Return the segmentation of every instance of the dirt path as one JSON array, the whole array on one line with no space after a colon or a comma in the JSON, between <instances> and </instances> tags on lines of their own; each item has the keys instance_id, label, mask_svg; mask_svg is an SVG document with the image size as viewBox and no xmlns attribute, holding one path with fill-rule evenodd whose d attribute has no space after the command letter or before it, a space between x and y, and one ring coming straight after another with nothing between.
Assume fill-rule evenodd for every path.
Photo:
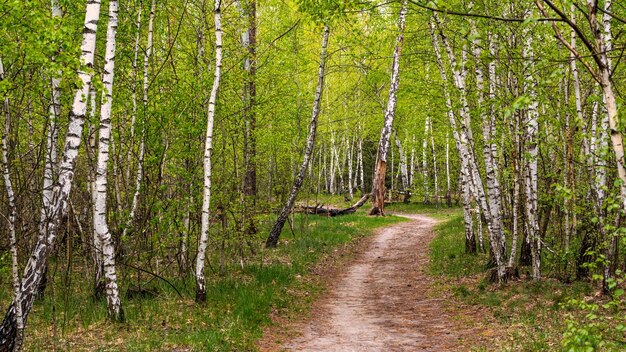
<instances>
[{"instance_id":1,"label":"dirt path","mask_svg":"<svg viewBox=\"0 0 626 352\"><path fill-rule=\"evenodd\" d=\"M428 274L428 244L434 235L432 230L437 221L429 217L418 215L403 215L413 220L387 227L378 231L364 251L351 263L340 271L336 281L325 295L314 305L311 320L303 324L301 335L282 346L282 350L301 351L426 351L466 350L460 343L460 337L472 332L454 327L442 304L442 298L433 298L431 288L432 280Z\"/></svg>"}]
</instances>

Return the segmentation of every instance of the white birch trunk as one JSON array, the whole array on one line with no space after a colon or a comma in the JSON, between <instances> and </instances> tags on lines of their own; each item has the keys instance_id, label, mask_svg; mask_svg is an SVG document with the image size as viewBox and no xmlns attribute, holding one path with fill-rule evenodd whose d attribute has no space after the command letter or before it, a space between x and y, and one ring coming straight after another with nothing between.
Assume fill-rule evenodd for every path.
<instances>
[{"instance_id":1,"label":"white birch trunk","mask_svg":"<svg viewBox=\"0 0 626 352\"><path fill-rule=\"evenodd\" d=\"M532 276L534 280L541 280L540 264L541 242L539 231L538 216L537 183L538 171L537 158L538 160L538 142L537 138L539 113L538 106L536 88L537 83L533 75L535 67L534 62L533 39L531 33L526 33L524 49L524 56L530 63L525 72L525 89L530 98L531 102L527 110L527 119L525 125L525 143L527 147L526 153L528 157L526 165L525 179L526 201L526 220L528 223L529 236L531 244L532 268Z\"/></svg>"},{"instance_id":2,"label":"white birch trunk","mask_svg":"<svg viewBox=\"0 0 626 352\"><path fill-rule=\"evenodd\" d=\"M428 145L429 123L429 118L427 115L425 122L425 129L422 147L422 163L423 183L424 201L423 199L424 204L429 204L430 202L429 186L428 179L428 175L427 152Z\"/></svg>"},{"instance_id":3,"label":"white birch trunk","mask_svg":"<svg viewBox=\"0 0 626 352\"><path fill-rule=\"evenodd\" d=\"M602 30L598 29L597 19L595 14L596 10L590 11L590 25L595 36L597 45L600 49L600 74L601 78L600 82L604 95L604 101L607 112L608 125L610 129L612 143L617 163L618 174L622 182L620 186L620 190L622 201L622 210L626 209L626 171L624 165L624 156L623 137L620 131L620 124L616 101L613 91L611 78L612 64L608 53L613 50L611 27L612 0L605 0L603 11L602 24ZM604 268L604 280L603 284L605 292L609 290L607 283L612 274L613 261L616 257L616 251L618 246L619 236L613 235L609 238L609 242L606 254L607 262ZM606 175L604 170L599 170L598 183L602 182L606 182ZM604 146L605 134L606 128L603 128L603 132L600 141L600 146ZM592 1L587 0L588 8L598 5ZM601 195L602 198L598 197L598 202L604 201L605 195L603 191ZM598 169L604 169L603 166Z\"/></svg>"},{"instance_id":4,"label":"white birch trunk","mask_svg":"<svg viewBox=\"0 0 626 352\"><path fill-rule=\"evenodd\" d=\"M9 210L7 219L9 230L10 247L11 257L11 267L13 283L13 289L15 310L16 332L14 346L14 350L19 351L21 347L23 339L24 321L21 300L21 282L19 272L16 227L17 208L15 202L15 194L10 173L10 168L8 142L10 131L11 119L9 99L5 97L3 104L5 119L5 125L4 132L2 136L2 165L4 182L7 195L7 203ZM0 57L0 82L5 79L5 74L2 61Z\"/></svg>"},{"instance_id":5,"label":"white birch trunk","mask_svg":"<svg viewBox=\"0 0 626 352\"><path fill-rule=\"evenodd\" d=\"M221 20L221 0L215 0L214 5L214 11L215 33L216 38L215 47L215 64L214 79L208 103L207 120L207 129L205 141L204 156L203 196L201 220L201 230L196 263L196 302L202 302L206 301L206 292L204 272L207 244L209 235L210 213L211 187L212 166L211 161L214 123L216 102L220 84L222 64L222 48L223 44L222 39L223 34Z\"/></svg>"},{"instance_id":6,"label":"white birch trunk","mask_svg":"<svg viewBox=\"0 0 626 352\"><path fill-rule=\"evenodd\" d=\"M388 194L389 202L393 201L392 200L392 196L395 188L395 178L396 178L394 166L395 166L395 159L394 150L395 149L391 148L391 186L390 191Z\"/></svg>"},{"instance_id":7,"label":"white birch trunk","mask_svg":"<svg viewBox=\"0 0 626 352\"><path fill-rule=\"evenodd\" d=\"M323 176L324 166L323 162L322 161L322 150L321 148L317 150L318 156L318 166L317 185L316 194L319 194L321 191L321 181Z\"/></svg>"},{"instance_id":8,"label":"white birch trunk","mask_svg":"<svg viewBox=\"0 0 626 352\"><path fill-rule=\"evenodd\" d=\"M435 147L433 130L434 128L432 125L432 119L431 121L430 132L431 150L433 162L433 169L434 189L434 193L435 203L438 208L439 205L439 193L438 178L437 161Z\"/></svg>"},{"instance_id":9,"label":"white birch trunk","mask_svg":"<svg viewBox=\"0 0 626 352\"><path fill-rule=\"evenodd\" d=\"M107 31L104 68L102 81L104 88L100 114L96 179L94 212L93 213L94 229L102 246L102 254L108 311L109 317L116 321L123 321L124 317L118 288L115 261L115 250L107 220L107 176L109 157L109 147L111 135L111 113L113 97L113 89L116 46L116 36L118 21L118 0L109 0L109 17Z\"/></svg>"},{"instance_id":10,"label":"white birch trunk","mask_svg":"<svg viewBox=\"0 0 626 352\"><path fill-rule=\"evenodd\" d=\"M415 135L412 136L411 153L410 164L409 183L410 187L414 187L414 177L416 169L415 166Z\"/></svg>"},{"instance_id":11,"label":"white birch trunk","mask_svg":"<svg viewBox=\"0 0 626 352\"><path fill-rule=\"evenodd\" d=\"M353 142L348 142L348 140L346 140L347 155L348 171L348 194L350 199L354 198L353 189L354 189L352 179L353 181L352 175L353 177Z\"/></svg>"},{"instance_id":12,"label":"white birch trunk","mask_svg":"<svg viewBox=\"0 0 626 352\"><path fill-rule=\"evenodd\" d=\"M361 192L363 195L365 192L364 171L363 154L363 149L362 145L363 143L363 139L361 138L359 139L358 148L358 156L359 172L359 176Z\"/></svg>"},{"instance_id":13,"label":"white birch trunk","mask_svg":"<svg viewBox=\"0 0 626 352\"><path fill-rule=\"evenodd\" d=\"M313 103L312 116L307 139L307 143L302 163L288 199L272 228L266 242L266 247L272 248L277 246L280 234L291 211L300 188L303 183L306 169L313 152L316 136L318 116L319 116L320 106L324 84L326 59L326 53L328 44L329 30L328 26L324 26L322 45L318 75L318 81L316 89L315 96Z\"/></svg>"},{"instance_id":14,"label":"white birch trunk","mask_svg":"<svg viewBox=\"0 0 626 352\"><path fill-rule=\"evenodd\" d=\"M132 109L130 131L131 146L135 136L137 109L138 67L138 62L141 27L141 18L143 7L143 0L140 0L138 8L137 18L135 24L136 29L133 62L132 67L133 71L132 94L131 98L132 102ZM130 180L131 161L132 151L133 148L129 147L127 153L126 180Z\"/></svg>"},{"instance_id":15,"label":"white birch trunk","mask_svg":"<svg viewBox=\"0 0 626 352\"><path fill-rule=\"evenodd\" d=\"M451 205L451 185L450 170L450 166L449 145L449 135L450 134L446 133L446 182L447 180L446 186L447 184L446 193L446 204L449 208Z\"/></svg>"},{"instance_id":16,"label":"white birch trunk","mask_svg":"<svg viewBox=\"0 0 626 352\"><path fill-rule=\"evenodd\" d=\"M493 220L487 199L484 189L482 178L479 172L473 148L474 145L467 96L466 80L467 72L466 67L467 55L465 46L462 50L462 58L459 66L457 66L457 62L453 51L441 27L439 32L450 61L455 85L459 91L461 126L460 134L461 142L467 152L466 156L468 160L473 189L481 212L485 218L492 248L497 267L498 275L498 279L500 283L506 280L506 273L504 259L502 253L502 238L504 235L501 223ZM482 232L480 232L478 237L482 237ZM433 17L438 21L437 16ZM456 67L460 66L460 70Z\"/></svg>"},{"instance_id":17,"label":"white birch trunk","mask_svg":"<svg viewBox=\"0 0 626 352\"><path fill-rule=\"evenodd\" d=\"M518 153L520 149L520 137L518 132L520 129L520 125L518 115L517 113L513 115L515 119L513 131L514 131L514 146L515 150L513 162L513 183L514 190L512 206L512 231L510 255L508 263L509 267L513 267L516 259L517 251L517 246L519 234L519 225L518 227L519 219L520 185L519 175L520 177L520 168L518 156Z\"/></svg>"},{"instance_id":18,"label":"white birch trunk","mask_svg":"<svg viewBox=\"0 0 626 352\"><path fill-rule=\"evenodd\" d=\"M335 162L337 167L337 171L339 178L339 192L343 194L345 194L345 186L343 174L343 168L345 165L344 166L342 162L346 160L342 158L343 159L341 163L340 164L339 155L339 147L338 147L336 148L335 149Z\"/></svg>"},{"instance_id":19,"label":"white birch trunk","mask_svg":"<svg viewBox=\"0 0 626 352\"><path fill-rule=\"evenodd\" d=\"M50 205L56 168L58 149L58 131L57 122L59 118L61 105L60 100L61 93L60 84L60 79L57 75L51 78L51 98L49 112L48 130L46 132L46 150L43 182L42 205L40 219L40 224L39 235L41 240L46 237L45 229L44 225L48 219L47 211ZM56 0L53 0L51 6L52 17L60 18L63 14L62 9Z\"/></svg>"},{"instance_id":20,"label":"white birch trunk","mask_svg":"<svg viewBox=\"0 0 626 352\"><path fill-rule=\"evenodd\" d=\"M397 135L397 133L394 129L394 135L399 154L399 160L400 172L402 183L402 189L404 193L404 202L408 202L410 197L409 184L409 177L407 165L407 159L401 142Z\"/></svg>"},{"instance_id":21,"label":"white birch trunk","mask_svg":"<svg viewBox=\"0 0 626 352\"><path fill-rule=\"evenodd\" d=\"M324 146L324 147L321 148L321 152L323 157L323 161L322 163L324 170L324 181L326 193L330 193L330 185L329 178L328 174L329 174L327 159L327 154L326 149L328 148Z\"/></svg>"},{"instance_id":22,"label":"white birch trunk","mask_svg":"<svg viewBox=\"0 0 626 352\"><path fill-rule=\"evenodd\" d=\"M94 276L94 293L98 294L99 286L104 275L103 270L103 252L101 239L94 227L92 236L93 244ZM95 120L97 104L96 106L96 91L92 84L89 91L89 98L88 115L90 122L90 135L93 138L90 138L91 149L96 150L97 146L96 142L97 136L95 132L91 130L96 128L92 125ZM97 197L97 187L96 183L97 165L95 170L94 168L90 186L90 192L92 204L92 215L95 210L95 206ZM93 224L95 225L95 220Z\"/></svg>"},{"instance_id":23,"label":"white birch trunk","mask_svg":"<svg viewBox=\"0 0 626 352\"><path fill-rule=\"evenodd\" d=\"M332 123L331 118L329 113L328 119L330 134L330 162L329 185L331 194L336 194L336 187L335 183L336 179L336 167L337 169L336 160L336 150L334 137L334 133L332 127ZM327 97L327 104L329 102L328 93L328 89L326 89ZM327 105L327 109L330 110L329 106Z\"/></svg>"},{"instance_id":24,"label":"white birch trunk","mask_svg":"<svg viewBox=\"0 0 626 352\"><path fill-rule=\"evenodd\" d=\"M32 307L37 289L46 267L48 258L62 222L62 216L67 208L69 195L71 190L75 167L81 140L85 118L88 92L92 77L90 71L80 69L78 74L82 84L75 92L69 118L69 123L62 157L59 167L59 175L52 194L48 220L46 224L46 230L47 238L38 240L34 247L24 270L21 292L19 296L24 323ZM92 67L95 51L97 26L100 9L100 0L91 0L87 3L81 49L81 62L87 68ZM17 329L16 311L15 302L11 302L0 328L0 350L13 350L15 346Z\"/></svg>"},{"instance_id":25,"label":"white birch trunk","mask_svg":"<svg viewBox=\"0 0 626 352\"><path fill-rule=\"evenodd\" d=\"M433 46L438 66L444 87L443 88L447 111L447 113L456 147L461 159L461 187L464 215L464 222L466 245L466 252L471 253L476 253L476 244L474 230L471 200L471 173L469 164L467 146L457 125L456 119L454 115L453 106L447 84L448 80L441 55L438 40L435 31L435 27L432 21L429 22Z\"/></svg>"}]
</instances>

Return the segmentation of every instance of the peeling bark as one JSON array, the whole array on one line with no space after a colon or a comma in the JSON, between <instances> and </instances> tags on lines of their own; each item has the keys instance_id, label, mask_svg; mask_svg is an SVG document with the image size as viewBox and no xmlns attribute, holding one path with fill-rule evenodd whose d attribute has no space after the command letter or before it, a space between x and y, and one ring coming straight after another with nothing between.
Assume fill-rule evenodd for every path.
<instances>
[{"instance_id":1,"label":"peeling bark","mask_svg":"<svg viewBox=\"0 0 626 352\"><path fill-rule=\"evenodd\" d=\"M382 129L377 152L376 168L373 179L372 202L373 206L369 213L371 215L384 215L385 180L387 161L387 154L389 147L389 141L394 119L397 101L397 92L399 84L399 62L404 38L405 20L407 9L407 4L404 0L399 16L399 34L396 41L393 58L391 80L389 91L389 96L385 112L384 125Z\"/></svg>"}]
</instances>

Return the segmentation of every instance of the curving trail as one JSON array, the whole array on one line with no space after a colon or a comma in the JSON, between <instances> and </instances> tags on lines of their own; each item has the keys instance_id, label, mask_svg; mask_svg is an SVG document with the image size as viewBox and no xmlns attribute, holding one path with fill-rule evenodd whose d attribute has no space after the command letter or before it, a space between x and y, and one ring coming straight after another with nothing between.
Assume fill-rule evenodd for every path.
<instances>
[{"instance_id":1,"label":"curving trail","mask_svg":"<svg viewBox=\"0 0 626 352\"><path fill-rule=\"evenodd\" d=\"M301 335L282 346L282 350L295 351L452 351L468 349L460 344L460 337L468 333L454 328L442 306L442 298L434 298L429 295L432 280L428 274L428 244L434 235L433 227L438 221L422 215L401 215L413 220L384 228L378 231L364 251L342 271L325 295L313 306L312 317L301 330Z\"/></svg>"}]
</instances>

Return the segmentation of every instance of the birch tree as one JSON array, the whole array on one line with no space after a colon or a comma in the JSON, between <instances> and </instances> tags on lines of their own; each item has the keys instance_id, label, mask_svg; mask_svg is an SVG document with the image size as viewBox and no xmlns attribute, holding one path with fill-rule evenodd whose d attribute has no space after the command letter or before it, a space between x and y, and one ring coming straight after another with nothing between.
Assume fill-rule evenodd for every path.
<instances>
[{"instance_id":1,"label":"birch tree","mask_svg":"<svg viewBox=\"0 0 626 352\"><path fill-rule=\"evenodd\" d=\"M528 240L530 240L532 260L532 275L534 280L541 280L541 274L540 267L541 259L540 255L541 247L541 240L539 232L538 215L537 184L538 167L537 163L538 153L538 145L537 136L539 115L536 88L536 81L533 74L535 69L534 62L533 37L528 31L526 34L524 50L524 57L528 59L529 65L525 72L525 88L530 100L530 104L527 109L527 117L525 123L525 132L524 137L527 150L528 159L526 163L526 169L524 173L526 198L526 217L529 234Z\"/></svg>"},{"instance_id":2,"label":"birch tree","mask_svg":"<svg viewBox=\"0 0 626 352\"><path fill-rule=\"evenodd\" d=\"M371 215L384 215L385 181L386 171L387 155L397 102L397 92L399 85L399 63L401 55L404 38L405 20L407 9L407 4L405 0L402 5L399 16L398 25L399 33L396 41L393 58L391 80L389 91L389 95L386 107L383 127L381 131L381 135L378 146L376 161L376 167L373 178L372 201L373 206L369 213Z\"/></svg>"},{"instance_id":3,"label":"birch tree","mask_svg":"<svg viewBox=\"0 0 626 352\"><path fill-rule=\"evenodd\" d=\"M402 183L402 189L404 193L404 197L403 201L408 204L410 195L409 177L407 165L407 160L406 155L403 148L400 140L397 135L397 133L394 129L394 137L399 154L399 159L400 172Z\"/></svg>"},{"instance_id":4,"label":"birch tree","mask_svg":"<svg viewBox=\"0 0 626 352\"><path fill-rule=\"evenodd\" d=\"M17 311L21 310L25 324L35 298L36 291L48 262L48 258L61 224L62 216L67 208L69 194L71 190L75 167L81 140L87 104L87 98L92 77L91 68L93 64L95 51L97 27L100 11L100 0L89 0L86 7L83 35L81 47L81 60L83 67L78 73L82 86L75 90L73 101L69 116L69 124L64 145L62 158L59 165L59 175L54 187L48 212L49 216L46 225L46 239L39 238L32 251L24 270L22 277L22 286L18 297L19 302L14 300L9 307L0 328L0 351L14 351L17 338ZM21 307L16 309L16 303L21 303Z\"/></svg>"},{"instance_id":5,"label":"birch tree","mask_svg":"<svg viewBox=\"0 0 626 352\"><path fill-rule=\"evenodd\" d=\"M9 143L8 141L11 128L11 116L9 99L6 96L3 103L5 122L4 132L2 136L2 160L1 158L3 176L7 197L7 201L9 209L7 220L10 243L11 261L11 270L13 281L13 298L15 310L15 340L12 349L18 351L21 347L23 339L24 322L24 318L21 301L21 280L19 274L19 268L17 244L16 221L17 211L15 201L15 193L10 173L9 152ZM1 57L0 60L0 82L5 81L5 73Z\"/></svg>"},{"instance_id":6,"label":"birch tree","mask_svg":"<svg viewBox=\"0 0 626 352\"><path fill-rule=\"evenodd\" d=\"M304 154L303 160L286 203L273 226L266 241L266 247L273 248L277 246L279 238L285 223L294 205L298 192L304 181L304 178L309 161L312 155L315 144L318 118L320 110L320 106L324 84L326 61L326 54L328 43L329 29L327 25L324 26L320 58L317 85L313 104L311 121L308 134L306 148Z\"/></svg>"},{"instance_id":7,"label":"birch tree","mask_svg":"<svg viewBox=\"0 0 626 352\"><path fill-rule=\"evenodd\" d=\"M119 295L115 262L115 250L107 220L107 195L108 191L107 172L109 161L109 149L111 134L111 114L113 99L113 86L115 65L116 37L118 22L118 0L109 0L109 17L106 38L105 59L102 83L104 87L104 91L100 114L96 177L95 182L95 198L93 210L93 219L95 233L101 243L104 275L106 283L106 295L109 315L114 321L124 321L124 316Z\"/></svg>"},{"instance_id":8,"label":"birch tree","mask_svg":"<svg viewBox=\"0 0 626 352\"><path fill-rule=\"evenodd\" d=\"M466 66L467 56L466 45L462 49L460 62L457 62L456 57L446 35L445 35L437 16L433 15L435 21L439 28L439 33L452 68L453 81L459 93L460 104L459 115L460 117L459 136L462 154L461 159L467 159L470 183L470 187L475 195L482 214L485 217L490 240L491 253L495 262L497 271L497 280L501 283L506 281L506 272L503 243L505 243L501 219L500 217L494 217L488 202L474 152L474 145L473 136L471 128L471 120L466 86L467 70ZM479 239L483 236L479 230ZM457 125L455 121L453 128Z\"/></svg>"},{"instance_id":9,"label":"birch tree","mask_svg":"<svg viewBox=\"0 0 626 352\"><path fill-rule=\"evenodd\" d=\"M205 276L204 272L210 221L211 182L212 170L211 157L213 145L213 134L216 102L220 84L222 64L223 37L221 18L221 0L215 0L214 5L215 43L215 61L214 78L208 104L207 119L207 126L204 150L203 168L204 172L203 179L203 192L201 222L201 230L198 248L198 253L196 261L196 302L206 302L206 297Z\"/></svg>"},{"instance_id":10,"label":"birch tree","mask_svg":"<svg viewBox=\"0 0 626 352\"><path fill-rule=\"evenodd\" d=\"M437 63L444 86L443 89L447 113L456 147L461 159L461 176L460 174L465 236L465 249L467 253L476 253L476 242L473 222L471 198L471 173L469 166L467 146L458 129L451 98L448 88L448 80L441 53L438 38L435 32L435 20L429 22L430 28L430 32Z\"/></svg>"},{"instance_id":11,"label":"birch tree","mask_svg":"<svg viewBox=\"0 0 626 352\"><path fill-rule=\"evenodd\" d=\"M137 170L135 180L135 190L133 195L129 217L126 225L124 228L122 237L125 237L129 230L133 227L138 206L142 183L144 175L144 161L146 145L145 137L146 133L147 114L148 104L149 80L149 74L150 59L153 47L153 26L156 8L156 0L152 0L148 26L148 32L147 45L144 57L143 86L143 113L142 130L137 163ZM137 30L139 30L140 19L138 14ZM132 99L136 102L136 97ZM131 121L131 126L135 125ZM132 88L135 92L136 87ZM135 106L133 111L136 112Z\"/></svg>"},{"instance_id":12,"label":"birch tree","mask_svg":"<svg viewBox=\"0 0 626 352\"><path fill-rule=\"evenodd\" d=\"M51 78L51 98L49 112L48 128L46 138L46 156L45 161L43 182L42 205L41 210L39 236L42 238L46 236L44 225L48 219L47 213L51 201L51 197L53 189L53 184L56 171L56 167L58 150L58 131L57 122L60 116L61 100L60 78L56 76ZM54 0L52 2L52 18L59 18L63 16L63 12L58 2Z\"/></svg>"}]
</instances>

